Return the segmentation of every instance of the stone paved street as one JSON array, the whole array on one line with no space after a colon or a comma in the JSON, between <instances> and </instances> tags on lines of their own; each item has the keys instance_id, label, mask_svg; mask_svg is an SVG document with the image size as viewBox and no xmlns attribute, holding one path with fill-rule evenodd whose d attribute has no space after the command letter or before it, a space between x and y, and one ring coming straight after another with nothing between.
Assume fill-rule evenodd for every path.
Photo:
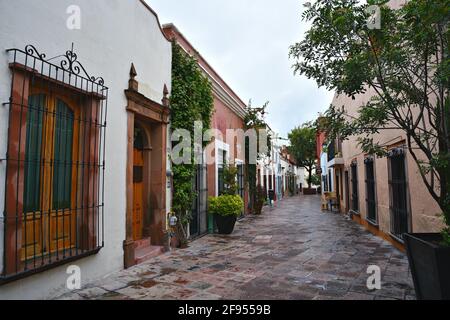
<instances>
[{"instance_id":1,"label":"stone paved street","mask_svg":"<svg viewBox=\"0 0 450 320\"><path fill-rule=\"evenodd\" d=\"M320 212L320 199L316 196L301 196L283 200L273 209L267 208L262 216L247 218L237 224L235 232L230 236L209 235L193 242L188 249L173 251L130 269L106 277L60 299L244 299L274 299L313 300L348 299L352 300L393 299L414 299L414 292L406 256L387 242L370 234L357 224L346 220L343 215ZM382 271L382 289L370 292L365 285L368 277L366 272L369 265L378 265Z\"/></svg>"}]
</instances>

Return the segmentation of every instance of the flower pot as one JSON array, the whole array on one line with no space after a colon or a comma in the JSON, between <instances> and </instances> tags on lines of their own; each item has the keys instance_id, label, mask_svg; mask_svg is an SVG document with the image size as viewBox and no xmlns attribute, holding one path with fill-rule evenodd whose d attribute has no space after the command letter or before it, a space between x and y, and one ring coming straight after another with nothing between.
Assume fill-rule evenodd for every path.
<instances>
[{"instance_id":1,"label":"flower pot","mask_svg":"<svg viewBox=\"0 0 450 320\"><path fill-rule=\"evenodd\" d=\"M189 243L185 243L181 242L179 246L179 249L185 249L189 248Z\"/></svg>"},{"instance_id":2,"label":"flower pot","mask_svg":"<svg viewBox=\"0 0 450 320\"><path fill-rule=\"evenodd\" d=\"M317 189L309 188L304 188L303 190L303 194L306 195L316 195L317 193Z\"/></svg>"},{"instance_id":3,"label":"flower pot","mask_svg":"<svg viewBox=\"0 0 450 320\"><path fill-rule=\"evenodd\" d=\"M417 299L422 300L450 300L450 247L445 247L440 244L442 237L440 234L405 234L404 237L410 266L414 283Z\"/></svg>"},{"instance_id":4,"label":"flower pot","mask_svg":"<svg viewBox=\"0 0 450 320\"><path fill-rule=\"evenodd\" d=\"M237 220L237 216L225 216L217 215L216 213L215 218L216 224L218 229L218 233L221 234L228 235L232 233L234 229L235 224Z\"/></svg>"}]
</instances>

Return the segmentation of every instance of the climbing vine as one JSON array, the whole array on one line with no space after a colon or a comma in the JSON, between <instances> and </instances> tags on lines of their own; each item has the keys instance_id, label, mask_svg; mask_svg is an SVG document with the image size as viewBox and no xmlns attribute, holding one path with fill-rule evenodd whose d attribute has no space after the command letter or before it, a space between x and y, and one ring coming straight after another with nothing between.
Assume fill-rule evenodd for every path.
<instances>
[{"instance_id":1,"label":"climbing vine","mask_svg":"<svg viewBox=\"0 0 450 320\"><path fill-rule=\"evenodd\" d=\"M174 41L172 44L172 91L170 100L171 110L171 131L179 129L184 129L191 133L190 137L194 137L194 121L201 121L203 124L203 131L210 129L213 110L213 100L212 87L210 82L202 72L199 67L196 59L184 52L182 48ZM196 195L193 191L193 181L197 169L194 163L194 155L191 151L191 164L173 164L173 196L172 209L178 219L178 238L182 244L187 242L186 233L186 226L189 222L191 218L191 207ZM191 138L191 150L193 150L193 138ZM173 142L174 146L180 142Z\"/></svg>"}]
</instances>

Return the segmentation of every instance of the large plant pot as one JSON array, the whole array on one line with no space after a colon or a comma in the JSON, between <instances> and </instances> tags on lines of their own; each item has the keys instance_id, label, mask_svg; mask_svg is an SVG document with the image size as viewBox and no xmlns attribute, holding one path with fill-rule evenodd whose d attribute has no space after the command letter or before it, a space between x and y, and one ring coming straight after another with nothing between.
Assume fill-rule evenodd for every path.
<instances>
[{"instance_id":1,"label":"large plant pot","mask_svg":"<svg viewBox=\"0 0 450 320\"><path fill-rule=\"evenodd\" d=\"M405 234L404 237L410 266L414 283L417 299L422 300L450 300L450 248L439 245L443 237L439 234Z\"/></svg>"},{"instance_id":2,"label":"large plant pot","mask_svg":"<svg viewBox=\"0 0 450 320\"><path fill-rule=\"evenodd\" d=\"M218 229L218 233L221 234L228 235L232 233L234 229L237 218L236 216L225 216L217 215L216 213L215 218L216 224Z\"/></svg>"},{"instance_id":3,"label":"large plant pot","mask_svg":"<svg viewBox=\"0 0 450 320\"><path fill-rule=\"evenodd\" d=\"M304 188L303 190L303 194L306 195L316 195L317 193L317 189L311 188Z\"/></svg>"}]
</instances>

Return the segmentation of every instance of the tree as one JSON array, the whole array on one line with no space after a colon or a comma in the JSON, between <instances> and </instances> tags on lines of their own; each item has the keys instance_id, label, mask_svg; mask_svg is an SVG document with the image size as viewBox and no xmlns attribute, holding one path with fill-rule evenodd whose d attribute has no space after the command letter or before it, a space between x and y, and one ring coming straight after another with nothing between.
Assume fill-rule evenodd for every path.
<instances>
[{"instance_id":1,"label":"tree","mask_svg":"<svg viewBox=\"0 0 450 320\"><path fill-rule=\"evenodd\" d=\"M395 10L385 4L389 1L369 0L367 5L355 0L318 0L303 13L303 19L313 23L304 40L291 47L290 55L298 59L294 66L296 72L316 80L319 85L351 97L371 91L374 95L367 104L360 106L357 117L349 117L341 106L331 106L327 113L328 123L327 129L329 137L339 137L359 136L358 141L363 151L381 156L386 155L386 147L372 137L381 130L400 129L405 133L409 152L416 163L423 181L429 192L442 209L446 227L443 233L445 241L450 244L450 110L449 87L450 71L449 48L449 35L450 0L410 0L400 9ZM381 11L381 29L369 29L369 5L378 5Z\"/></svg>"},{"instance_id":2,"label":"tree","mask_svg":"<svg viewBox=\"0 0 450 320\"><path fill-rule=\"evenodd\" d=\"M311 188L312 184L313 170L316 164L316 130L311 123L307 123L302 126L294 129L290 132L288 136L291 145L288 148L289 153L296 159L298 166L305 167L308 173L308 180L307 178L308 187Z\"/></svg>"}]
</instances>

